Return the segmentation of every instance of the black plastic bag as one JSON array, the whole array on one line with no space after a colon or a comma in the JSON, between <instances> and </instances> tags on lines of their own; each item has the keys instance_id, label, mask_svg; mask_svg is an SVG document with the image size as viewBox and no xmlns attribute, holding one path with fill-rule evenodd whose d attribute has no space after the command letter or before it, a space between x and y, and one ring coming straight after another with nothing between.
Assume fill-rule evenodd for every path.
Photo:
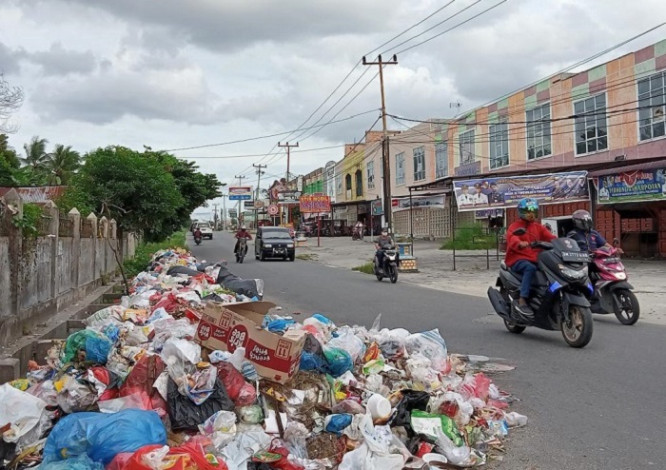
<instances>
[{"instance_id":1,"label":"black plastic bag","mask_svg":"<svg viewBox=\"0 0 666 470\"><path fill-rule=\"evenodd\" d=\"M167 274L168 275L184 274L190 276L197 276L201 274L199 271L191 269L187 267L183 266L173 266L168 269Z\"/></svg>"},{"instance_id":2,"label":"black plastic bag","mask_svg":"<svg viewBox=\"0 0 666 470\"><path fill-rule=\"evenodd\" d=\"M391 427L398 426L402 426L411 431L411 414L412 410L416 410L427 411L427 407L430 397L429 392L406 389L400 392L402 397L396 408L396 410L389 422Z\"/></svg>"},{"instance_id":3,"label":"black plastic bag","mask_svg":"<svg viewBox=\"0 0 666 470\"><path fill-rule=\"evenodd\" d=\"M229 397L221 381L217 378L215 382L213 393L200 405L197 405L186 396L179 393L177 384L169 378L167 394L168 411L171 422L172 429L175 431L198 431L198 425L202 424L211 416L220 410L233 411L235 406L233 402Z\"/></svg>"},{"instance_id":4,"label":"black plastic bag","mask_svg":"<svg viewBox=\"0 0 666 470\"><path fill-rule=\"evenodd\" d=\"M250 298L256 297L260 299L263 293L259 291L256 280L244 280L233 274L224 266L221 266L218 275L216 282L223 287L241 295L244 295Z\"/></svg>"}]
</instances>

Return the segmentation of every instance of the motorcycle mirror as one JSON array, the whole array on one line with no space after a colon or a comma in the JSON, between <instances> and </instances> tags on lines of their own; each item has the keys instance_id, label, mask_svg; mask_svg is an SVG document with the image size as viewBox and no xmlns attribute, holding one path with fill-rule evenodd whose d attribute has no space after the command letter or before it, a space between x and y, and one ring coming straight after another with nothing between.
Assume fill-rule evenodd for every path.
<instances>
[{"instance_id":1,"label":"motorcycle mirror","mask_svg":"<svg viewBox=\"0 0 666 470\"><path fill-rule=\"evenodd\" d=\"M522 228L519 228L513 232L513 235L520 236L521 236L527 233L526 229Z\"/></svg>"}]
</instances>

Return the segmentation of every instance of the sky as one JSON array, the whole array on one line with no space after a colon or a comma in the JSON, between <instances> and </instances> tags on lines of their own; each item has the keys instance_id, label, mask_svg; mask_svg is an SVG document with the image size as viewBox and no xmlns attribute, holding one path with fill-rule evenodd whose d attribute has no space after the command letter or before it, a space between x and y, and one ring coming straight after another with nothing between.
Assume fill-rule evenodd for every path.
<instances>
[{"instance_id":1,"label":"sky","mask_svg":"<svg viewBox=\"0 0 666 470\"><path fill-rule=\"evenodd\" d=\"M291 152L291 174L305 174L343 156L344 144L358 142L369 128L381 130L378 66L363 66L361 57L374 61L380 52L385 60L397 53L398 64L384 67L387 113L414 119L449 118L537 81L666 21L662 0L361 0L3 0L0 4L0 71L9 85L22 87L26 102L13 116L9 144L18 150L35 135L48 140L50 149L56 144L70 145L81 154L108 145L121 145L140 150L146 145L198 163L202 172L217 174L221 182L236 185L235 175L245 176L243 185L257 185L253 164L266 164L264 183L286 174L286 154L276 143L299 143ZM582 70L666 38L665 26L574 70ZM405 130L405 123L388 119L389 129ZM204 217L209 208L196 211Z\"/></svg>"}]
</instances>

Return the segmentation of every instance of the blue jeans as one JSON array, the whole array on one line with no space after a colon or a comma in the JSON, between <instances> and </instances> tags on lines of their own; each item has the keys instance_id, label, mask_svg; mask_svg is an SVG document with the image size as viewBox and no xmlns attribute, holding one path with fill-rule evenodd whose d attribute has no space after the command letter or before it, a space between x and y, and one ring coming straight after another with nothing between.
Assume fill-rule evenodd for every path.
<instances>
[{"instance_id":1,"label":"blue jeans","mask_svg":"<svg viewBox=\"0 0 666 470\"><path fill-rule=\"evenodd\" d=\"M519 260L510 268L513 272L522 276L520 291L521 298L528 299L533 278L535 273L537 269L537 264L531 262L526 260Z\"/></svg>"}]
</instances>

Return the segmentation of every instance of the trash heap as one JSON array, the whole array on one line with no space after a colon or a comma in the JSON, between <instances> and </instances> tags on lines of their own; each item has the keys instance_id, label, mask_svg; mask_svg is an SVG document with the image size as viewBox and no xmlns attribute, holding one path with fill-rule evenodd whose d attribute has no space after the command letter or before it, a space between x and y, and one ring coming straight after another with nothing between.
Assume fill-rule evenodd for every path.
<instances>
[{"instance_id":1,"label":"trash heap","mask_svg":"<svg viewBox=\"0 0 666 470\"><path fill-rule=\"evenodd\" d=\"M320 313L299 321L262 302L263 282L242 280L230 274L223 264L198 264L190 254L182 251L157 252L148 270L135 277L130 295L87 318L85 328L51 347L43 365L30 361L28 377L0 386L1 468L18 469L28 468L90 470L228 469L232 470L409 469L472 467L503 456L503 440L511 427L526 425L527 418L508 410L512 398L499 390L486 374L511 370L512 366L484 357L449 354L438 329L413 334L405 329L381 329L379 316L372 327L337 325Z\"/></svg>"}]
</instances>

